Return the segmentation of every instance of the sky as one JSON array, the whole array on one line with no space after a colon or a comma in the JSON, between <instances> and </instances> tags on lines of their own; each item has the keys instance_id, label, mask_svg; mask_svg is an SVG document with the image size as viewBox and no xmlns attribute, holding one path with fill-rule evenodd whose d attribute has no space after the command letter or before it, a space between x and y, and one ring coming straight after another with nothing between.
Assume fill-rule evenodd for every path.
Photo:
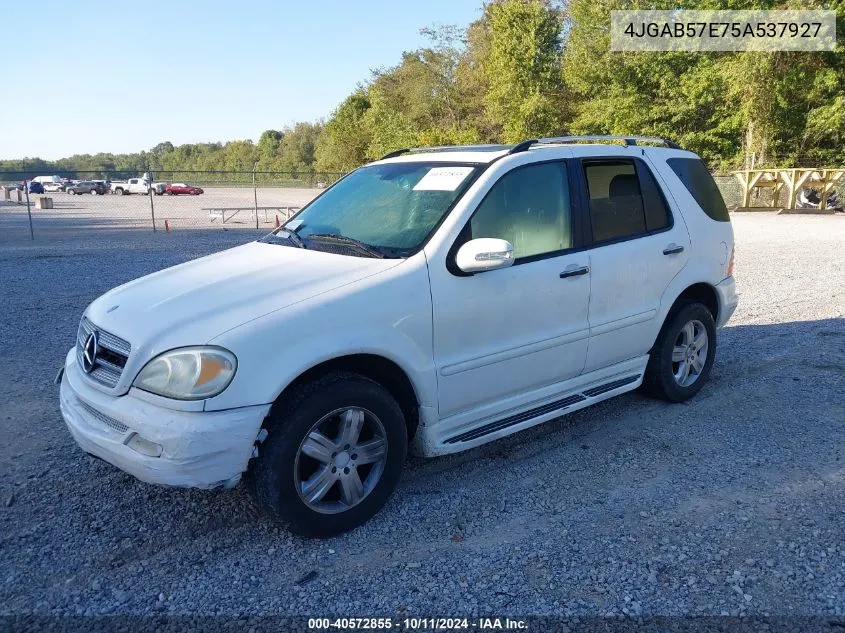
<instances>
[{"instance_id":1,"label":"sky","mask_svg":"<svg viewBox=\"0 0 845 633\"><path fill-rule=\"evenodd\" d=\"M372 69L398 64L403 50L411 50L427 43L418 30L438 23L465 26L481 15L481 0L390 0L207 0L147 0L138 4L117 0L34 1L3 3L0 57L4 70L0 88L0 159L35 157L51 160L76 154L104 152L122 153L146 150L165 140L177 144L257 138L265 129L279 129L298 121L325 118L361 82L369 78Z\"/></svg>"}]
</instances>

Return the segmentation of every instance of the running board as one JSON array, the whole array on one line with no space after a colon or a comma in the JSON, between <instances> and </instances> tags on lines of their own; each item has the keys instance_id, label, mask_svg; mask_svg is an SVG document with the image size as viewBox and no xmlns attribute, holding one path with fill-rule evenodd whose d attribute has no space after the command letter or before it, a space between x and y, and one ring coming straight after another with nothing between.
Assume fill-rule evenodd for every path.
<instances>
[{"instance_id":1,"label":"running board","mask_svg":"<svg viewBox=\"0 0 845 633\"><path fill-rule=\"evenodd\" d=\"M592 398L618 388L632 383L638 380L640 376L639 375L635 375L613 381L584 391L582 395Z\"/></svg>"},{"instance_id":2,"label":"running board","mask_svg":"<svg viewBox=\"0 0 845 633\"><path fill-rule=\"evenodd\" d=\"M567 397L502 419L444 440L444 444L452 444L474 440L484 436L521 423L537 417L558 411L562 412L571 406L599 396L616 389L634 383L640 379L640 375L636 374L588 389L579 394L575 394Z\"/></svg>"}]
</instances>

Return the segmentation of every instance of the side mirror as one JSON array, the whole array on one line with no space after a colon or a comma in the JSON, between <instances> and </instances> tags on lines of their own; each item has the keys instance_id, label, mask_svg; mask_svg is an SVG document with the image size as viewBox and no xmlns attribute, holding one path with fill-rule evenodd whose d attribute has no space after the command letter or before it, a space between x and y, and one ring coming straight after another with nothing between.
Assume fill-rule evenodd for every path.
<instances>
[{"instance_id":1,"label":"side mirror","mask_svg":"<svg viewBox=\"0 0 845 633\"><path fill-rule=\"evenodd\" d=\"M471 240L460 247L456 255L456 265L462 271L468 273L480 272L509 267L514 263L513 247L508 241L496 238L480 238Z\"/></svg>"}]
</instances>

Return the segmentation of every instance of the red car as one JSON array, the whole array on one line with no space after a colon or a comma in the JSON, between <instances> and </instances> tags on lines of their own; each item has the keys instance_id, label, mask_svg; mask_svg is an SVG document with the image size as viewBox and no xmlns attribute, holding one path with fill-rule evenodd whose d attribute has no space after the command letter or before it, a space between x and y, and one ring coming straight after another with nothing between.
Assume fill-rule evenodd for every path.
<instances>
[{"instance_id":1,"label":"red car","mask_svg":"<svg viewBox=\"0 0 845 633\"><path fill-rule=\"evenodd\" d=\"M203 189L182 183L174 183L170 184L167 184L165 191L168 195L176 195L180 194L197 195L204 193Z\"/></svg>"}]
</instances>

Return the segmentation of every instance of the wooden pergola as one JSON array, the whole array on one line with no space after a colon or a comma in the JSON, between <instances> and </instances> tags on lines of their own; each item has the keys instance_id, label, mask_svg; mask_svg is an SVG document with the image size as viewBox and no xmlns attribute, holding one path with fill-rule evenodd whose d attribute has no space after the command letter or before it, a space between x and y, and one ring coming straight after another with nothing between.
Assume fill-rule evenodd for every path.
<instances>
[{"instance_id":1,"label":"wooden pergola","mask_svg":"<svg viewBox=\"0 0 845 633\"><path fill-rule=\"evenodd\" d=\"M825 210L828 195L835 185L845 182L845 168L792 168L788 169L761 169L741 170L732 172L738 180L742 188L743 200L742 207L751 208L751 202L752 192L756 189L772 189L772 198L769 208L782 208L778 203L781 191L785 188L787 195L787 204L783 208L794 209L797 195L801 189L807 187L819 190L820 194L820 208Z\"/></svg>"}]
</instances>

